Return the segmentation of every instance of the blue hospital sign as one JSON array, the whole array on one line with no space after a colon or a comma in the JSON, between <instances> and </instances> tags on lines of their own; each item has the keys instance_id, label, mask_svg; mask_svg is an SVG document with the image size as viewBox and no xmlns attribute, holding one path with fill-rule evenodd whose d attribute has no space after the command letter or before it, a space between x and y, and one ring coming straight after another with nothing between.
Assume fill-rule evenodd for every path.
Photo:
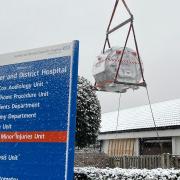
<instances>
[{"instance_id":1,"label":"blue hospital sign","mask_svg":"<svg viewBox=\"0 0 180 180\"><path fill-rule=\"evenodd\" d=\"M74 141L75 129L76 107L77 82L78 60L78 52L79 44L77 40L72 42L60 45L7 54L0 56L0 61L2 66L0 66L0 179L11 180L73 180L74 151ZM2 62L8 63L10 65L2 65Z\"/></svg>"}]
</instances>

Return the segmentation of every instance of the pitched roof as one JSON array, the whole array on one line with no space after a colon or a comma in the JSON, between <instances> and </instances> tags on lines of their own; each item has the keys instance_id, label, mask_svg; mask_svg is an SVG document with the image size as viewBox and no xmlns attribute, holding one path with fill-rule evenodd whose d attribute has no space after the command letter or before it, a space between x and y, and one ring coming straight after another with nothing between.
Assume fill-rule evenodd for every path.
<instances>
[{"instance_id":1,"label":"pitched roof","mask_svg":"<svg viewBox=\"0 0 180 180\"><path fill-rule=\"evenodd\" d=\"M144 105L146 106L142 106L128 109L120 110L119 114L118 123L117 122L117 117L118 111L106 113L102 114L102 116L101 121L102 119L100 131L101 133L117 131L129 131L146 129L150 129L154 128L154 125L149 105ZM170 128L180 126L180 99L176 99L174 100L166 101L158 103L152 104L152 107L155 119L156 124L158 128Z\"/></svg>"}]
</instances>

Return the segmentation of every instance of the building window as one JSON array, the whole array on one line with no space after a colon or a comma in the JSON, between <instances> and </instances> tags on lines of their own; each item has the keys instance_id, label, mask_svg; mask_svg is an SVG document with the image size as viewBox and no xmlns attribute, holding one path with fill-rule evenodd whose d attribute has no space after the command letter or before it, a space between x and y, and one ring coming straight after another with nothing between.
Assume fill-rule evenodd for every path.
<instances>
[{"instance_id":1,"label":"building window","mask_svg":"<svg viewBox=\"0 0 180 180\"><path fill-rule=\"evenodd\" d=\"M159 138L161 139L153 138L143 138L139 140L140 146L140 155L155 155L163 153L168 153L172 154L172 138L168 137L166 138Z\"/></svg>"}]
</instances>

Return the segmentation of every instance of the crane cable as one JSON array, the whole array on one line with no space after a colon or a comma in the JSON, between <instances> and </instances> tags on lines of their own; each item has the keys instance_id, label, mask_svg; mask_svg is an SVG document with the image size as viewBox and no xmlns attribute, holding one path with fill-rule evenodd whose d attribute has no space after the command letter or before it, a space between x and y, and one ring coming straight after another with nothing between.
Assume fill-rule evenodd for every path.
<instances>
[{"instance_id":1,"label":"crane cable","mask_svg":"<svg viewBox=\"0 0 180 180\"><path fill-rule=\"evenodd\" d=\"M156 123L153 111L151 103L150 98L149 92L147 86L144 88L146 88L147 98L148 96L148 101L150 109L151 115L152 115L152 119L154 124L155 129L158 139L160 137L158 132Z\"/></svg>"},{"instance_id":2,"label":"crane cable","mask_svg":"<svg viewBox=\"0 0 180 180\"><path fill-rule=\"evenodd\" d=\"M148 104L150 109L151 116L153 121L154 127L157 137L157 138L159 142L160 150L160 151L162 155L162 150L161 146L160 137L157 127L157 123L156 123L154 114L151 102L150 97L149 91L147 86L145 87L148 100ZM119 118L121 105L121 93L119 93L118 108L117 114L116 125L116 130L115 128L116 134L116 138L118 134L117 130L118 131L119 122Z\"/></svg>"},{"instance_id":3,"label":"crane cable","mask_svg":"<svg viewBox=\"0 0 180 180\"><path fill-rule=\"evenodd\" d=\"M160 136L158 131L157 126L155 119L155 117L153 111L151 102L149 92L147 86L147 84L145 88L146 88L147 98L148 96L148 101L150 109L151 115L152 115L152 119L154 124L154 126L156 133L160 148L160 152L162 155L162 145L160 140Z\"/></svg>"}]
</instances>

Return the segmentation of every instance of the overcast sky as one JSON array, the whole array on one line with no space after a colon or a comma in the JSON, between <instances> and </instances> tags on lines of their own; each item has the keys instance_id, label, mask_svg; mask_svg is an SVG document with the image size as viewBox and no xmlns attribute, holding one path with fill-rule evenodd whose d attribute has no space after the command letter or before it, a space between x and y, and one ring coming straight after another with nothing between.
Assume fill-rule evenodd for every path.
<instances>
[{"instance_id":1,"label":"overcast sky","mask_svg":"<svg viewBox=\"0 0 180 180\"><path fill-rule=\"evenodd\" d=\"M63 43L76 39L80 41L79 74L94 82L92 75L92 65L97 55L101 52L105 36L105 32L115 0L0 0L0 54L39 47ZM126 0L135 18L134 22L141 58L144 64L145 78L149 89L152 102L157 102L171 99L180 98L180 84L179 80L180 74L180 25L179 21L180 13L179 9L180 5L180 0ZM147 96L144 88L133 92L131 90L122 95L121 104L121 108L127 108L147 104ZM100 100L103 112L107 112L117 110L118 106L118 98L119 94L100 92L98 96ZM125 36L126 29L115 34L112 38L113 45L122 47ZM113 25L120 23L122 19L127 16L124 10L121 11L122 6L120 5ZM129 42L128 46L133 48L133 44Z\"/></svg>"}]
</instances>

